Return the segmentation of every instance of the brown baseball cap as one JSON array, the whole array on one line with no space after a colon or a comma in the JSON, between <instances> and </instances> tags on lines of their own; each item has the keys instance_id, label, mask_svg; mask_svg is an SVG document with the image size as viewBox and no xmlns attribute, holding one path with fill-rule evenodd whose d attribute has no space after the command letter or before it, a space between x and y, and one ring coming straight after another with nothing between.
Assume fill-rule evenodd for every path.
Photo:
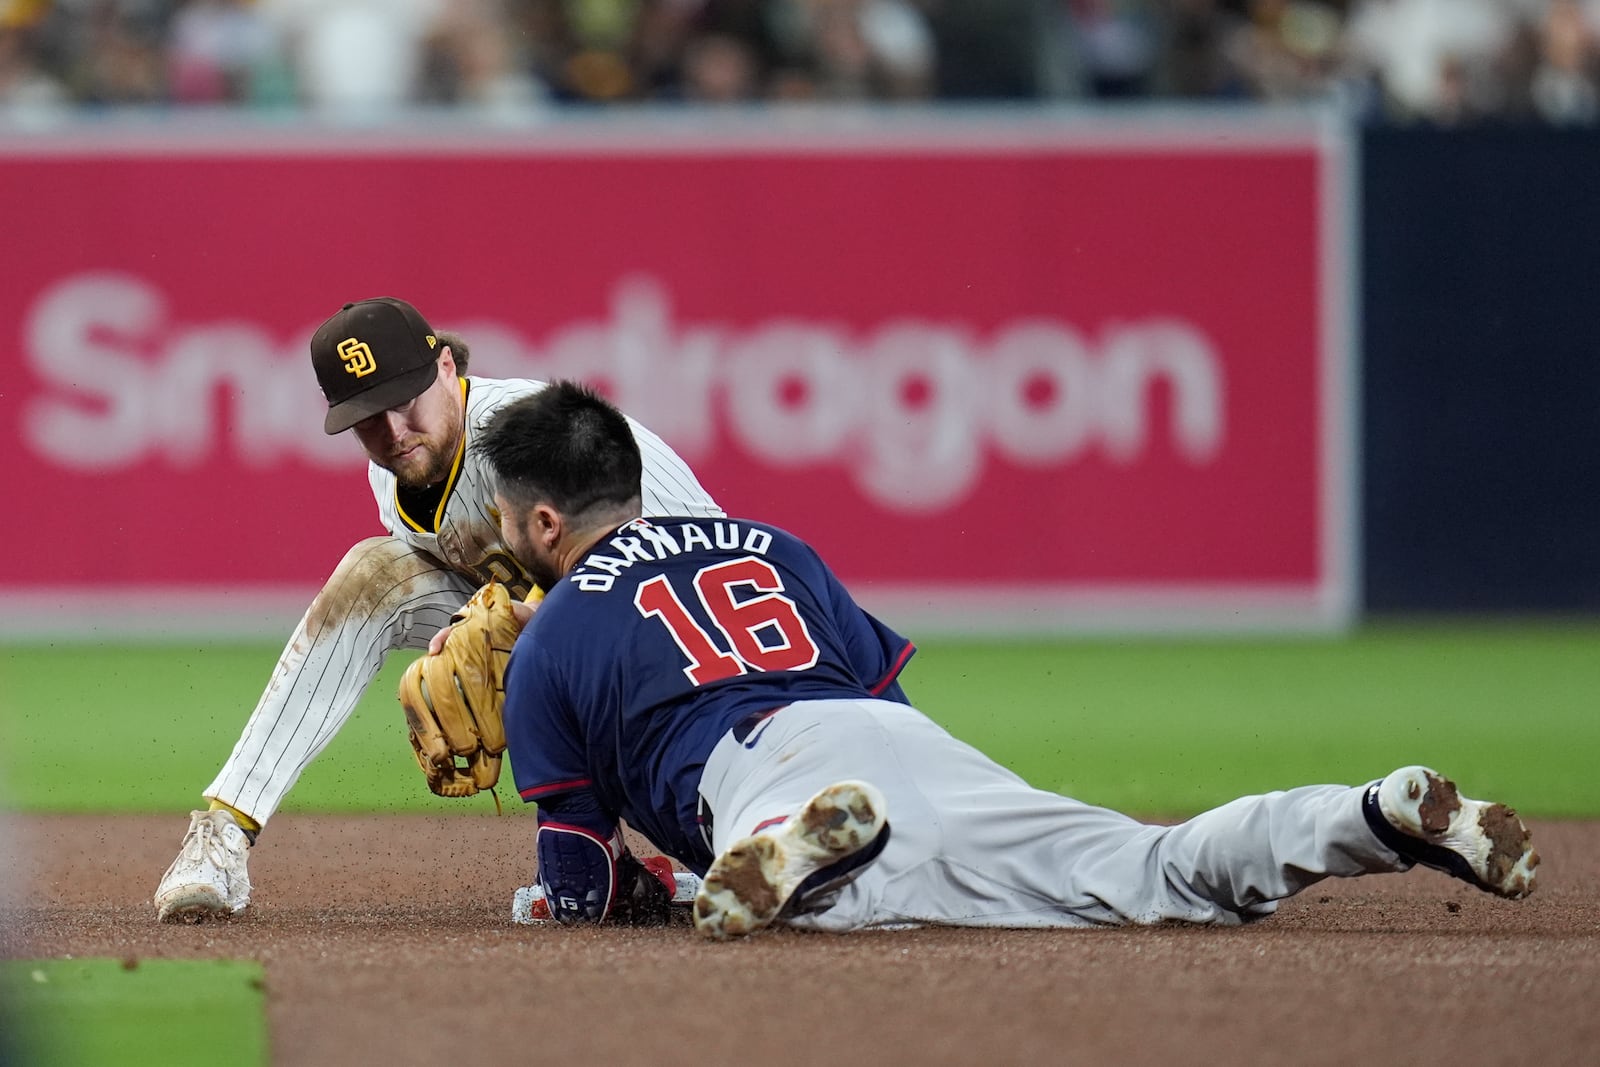
<instances>
[{"instance_id":1,"label":"brown baseball cap","mask_svg":"<svg viewBox=\"0 0 1600 1067\"><path fill-rule=\"evenodd\" d=\"M336 435L373 415L408 402L425 391L435 378L439 343L433 330L412 305L394 297L381 297L345 304L316 330L309 345L319 383L329 405L324 424L325 434Z\"/></svg>"}]
</instances>

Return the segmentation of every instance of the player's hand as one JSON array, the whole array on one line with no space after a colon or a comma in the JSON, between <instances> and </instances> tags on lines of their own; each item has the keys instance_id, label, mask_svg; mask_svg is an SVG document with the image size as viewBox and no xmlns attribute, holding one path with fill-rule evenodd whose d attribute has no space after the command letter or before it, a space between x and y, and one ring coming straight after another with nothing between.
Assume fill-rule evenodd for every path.
<instances>
[{"instance_id":1,"label":"player's hand","mask_svg":"<svg viewBox=\"0 0 1600 1067\"><path fill-rule=\"evenodd\" d=\"M542 597L542 593L537 592L525 602L513 601L510 606L520 625L524 628L532 618ZM435 656L440 654L454 625L446 625L431 638L427 651L428 655Z\"/></svg>"},{"instance_id":2,"label":"player's hand","mask_svg":"<svg viewBox=\"0 0 1600 1067\"><path fill-rule=\"evenodd\" d=\"M607 919L618 924L636 926L656 926L672 923L675 885L674 873L670 861L659 855L641 861L626 851L617 864L617 890Z\"/></svg>"}]
</instances>

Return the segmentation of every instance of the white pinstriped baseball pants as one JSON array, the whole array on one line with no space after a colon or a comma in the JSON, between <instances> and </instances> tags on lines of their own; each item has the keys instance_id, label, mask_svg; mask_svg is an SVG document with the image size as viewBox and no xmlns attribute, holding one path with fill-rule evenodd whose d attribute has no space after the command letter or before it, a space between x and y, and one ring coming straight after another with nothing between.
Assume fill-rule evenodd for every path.
<instances>
[{"instance_id":1,"label":"white pinstriped baseball pants","mask_svg":"<svg viewBox=\"0 0 1600 1067\"><path fill-rule=\"evenodd\" d=\"M202 795L224 801L264 826L312 759L327 747L348 719L390 650L423 648L477 589L469 580L445 568L437 559L391 536L363 539L349 550L291 635L260 699L225 765Z\"/></svg>"},{"instance_id":2,"label":"white pinstriped baseball pants","mask_svg":"<svg viewBox=\"0 0 1600 1067\"><path fill-rule=\"evenodd\" d=\"M851 777L875 784L886 797L891 835L884 852L825 911L793 918L794 925L836 931L906 923L1023 927L1078 926L1176 921L1232 925L1270 914L1281 900L1327 877L1400 870L1405 865L1368 830L1361 809L1362 786L1318 785L1238 799L1174 827L1143 824L1125 815L1033 787L911 708L879 700L801 701L778 712L744 743L727 734L709 756L699 789L714 817L713 844L718 854L766 820L795 812L816 790Z\"/></svg>"}]
</instances>

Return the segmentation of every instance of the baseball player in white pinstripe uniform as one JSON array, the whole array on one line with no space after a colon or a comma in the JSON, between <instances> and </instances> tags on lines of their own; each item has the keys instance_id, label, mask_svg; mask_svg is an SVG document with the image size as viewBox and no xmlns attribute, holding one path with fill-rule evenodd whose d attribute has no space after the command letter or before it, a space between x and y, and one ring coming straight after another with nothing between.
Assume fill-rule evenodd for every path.
<instances>
[{"instance_id":1,"label":"baseball player in white pinstripe uniform","mask_svg":"<svg viewBox=\"0 0 1600 1067\"><path fill-rule=\"evenodd\" d=\"M466 377L467 350L461 338L436 332L406 301L384 297L345 305L317 330L311 342L312 361L329 407L323 428L331 435L354 429L370 460L369 478L386 534L361 540L348 551L294 630L254 711L223 769L203 792L210 810L194 812L180 851L156 890L154 902L161 921L196 921L239 914L249 903L248 849L310 761L333 740L391 650L422 649L481 584L497 580L524 598L534 583L502 542L487 469L468 443L499 406L544 388L540 381ZM724 514L673 450L648 429L631 424L644 457L644 510L648 515L720 516Z\"/></svg>"}]
</instances>

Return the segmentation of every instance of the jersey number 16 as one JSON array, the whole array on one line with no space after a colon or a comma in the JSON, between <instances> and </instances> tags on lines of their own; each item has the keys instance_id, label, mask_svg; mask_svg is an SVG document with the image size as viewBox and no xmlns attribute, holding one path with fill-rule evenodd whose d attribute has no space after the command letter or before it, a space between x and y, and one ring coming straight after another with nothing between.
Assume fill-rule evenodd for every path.
<instances>
[{"instance_id":1,"label":"jersey number 16","mask_svg":"<svg viewBox=\"0 0 1600 1067\"><path fill-rule=\"evenodd\" d=\"M697 599L723 639L719 642L690 615L676 589L665 575L656 576L638 586L633 603L642 616L661 620L689 663L683 672L696 686L754 671L804 670L815 665L820 653L793 600L783 594L783 582L774 567L760 558L749 556L707 567L697 572L692 582Z\"/></svg>"}]
</instances>

